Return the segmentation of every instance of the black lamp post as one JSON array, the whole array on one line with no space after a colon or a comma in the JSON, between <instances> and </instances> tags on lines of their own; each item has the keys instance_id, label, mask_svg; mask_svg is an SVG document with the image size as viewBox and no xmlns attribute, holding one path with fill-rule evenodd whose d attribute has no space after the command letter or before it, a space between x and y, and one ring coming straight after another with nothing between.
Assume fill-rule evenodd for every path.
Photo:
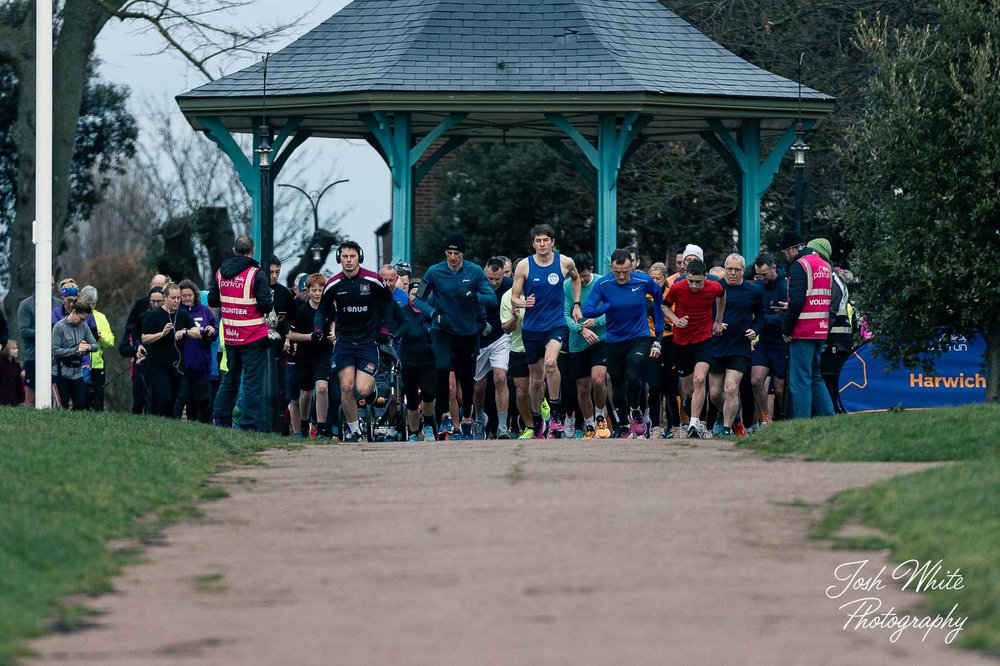
<instances>
[{"instance_id":1,"label":"black lamp post","mask_svg":"<svg viewBox=\"0 0 1000 666\"><path fill-rule=\"evenodd\" d=\"M320 240L319 233L319 219L318 210L319 204L323 196L334 186L342 183L349 182L349 179L341 179L328 184L322 191L314 192L312 196L311 194L302 188L292 184L279 184L279 187L289 187L299 192L305 196L309 202L312 208L314 225L314 233L309 248L314 267L317 271L322 257L323 246Z\"/></svg>"},{"instance_id":2,"label":"black lamp post","mask_svg":"<svg viewBox=\"0 0 1000 666\"><path fill-rule=\"evenodd\" d=\"M804 179L805 159L806 152L809 148L804 141L805 132L802 120L802 100L801 91L802 67L805 53L801 53L798 63L798 118L796 126L796 141L791 147L794 157L795 179L795 225L796 231L801 238L803 231Z\"/></svg>"}]
</instances>

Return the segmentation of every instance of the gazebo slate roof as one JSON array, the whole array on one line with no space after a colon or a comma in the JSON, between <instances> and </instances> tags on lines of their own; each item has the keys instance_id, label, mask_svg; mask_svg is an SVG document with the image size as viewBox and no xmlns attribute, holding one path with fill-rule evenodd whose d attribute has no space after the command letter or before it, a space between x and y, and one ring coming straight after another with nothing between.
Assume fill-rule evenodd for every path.
<instances>
[{"instance_id":1,"label":"gazebo slate roof","mask_svg":"<svg viewBox=\"0 0 1000 666\"><path fill-rule=\"evenodd\" d=\"M655 0L356 0L268 59L267 104L270 117L305 116L301 127L318 136L359 137L368 133L356 114L374 110L414 112L414 130L432 126L451 110L471 113L462 133L481 138L499 138L501 128L516 140L561 134L541 117L544 112L575 114L603 111L639 111L656 117L646 131L654 137L692 136L705 129L705 118L761 117L764 130L784 130L798 108L799 85L755 66L721 47ZM196 128L198 115L218 116L233 131L250 131L261 104L263 63L257 64L177 96L177 102ZM834 99L802 86L802 115L817 119L831 112ZM584 120L578 129L592 137L595 128Z\"/></svg>"}]
</instances>

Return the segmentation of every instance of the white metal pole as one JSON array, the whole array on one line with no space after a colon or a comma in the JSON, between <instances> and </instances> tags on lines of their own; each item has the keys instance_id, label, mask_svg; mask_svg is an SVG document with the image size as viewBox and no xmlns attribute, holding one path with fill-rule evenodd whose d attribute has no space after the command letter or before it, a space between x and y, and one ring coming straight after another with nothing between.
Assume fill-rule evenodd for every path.
<instances>
[{"instance_id":1,"label":"white metal pole","mask_svg":"<svg viewBox=\"0 0 1000 666\"><path fill-rule=\"evenodd\" d=\"M52 349L51 345L52 239L53 115L53 10L51 0L36 0L36 131L35 218L34 231L35 255L35 342L36 346L35 365L35 403L38 410L52 407L51 372Z\"/></svg>"}]
</instances>

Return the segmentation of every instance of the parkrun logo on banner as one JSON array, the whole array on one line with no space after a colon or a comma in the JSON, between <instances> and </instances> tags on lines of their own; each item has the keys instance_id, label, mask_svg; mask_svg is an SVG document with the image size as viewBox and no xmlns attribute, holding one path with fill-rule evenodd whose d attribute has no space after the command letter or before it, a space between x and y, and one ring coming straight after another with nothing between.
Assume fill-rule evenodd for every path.
<instances>
[{"instance_id":1,"label":"parkrun logo on banner","mask_svg":"<svg viewBox=\"0 0 1000 666\"><path fill-rule=\"evenodd\" d=\"M922 374L916 374L910 373L909 386L913 388L986 388L986 378L977 372L974 376L966 376L963 372L956 376L926 376Z\"/></svg>"}]
</instances>

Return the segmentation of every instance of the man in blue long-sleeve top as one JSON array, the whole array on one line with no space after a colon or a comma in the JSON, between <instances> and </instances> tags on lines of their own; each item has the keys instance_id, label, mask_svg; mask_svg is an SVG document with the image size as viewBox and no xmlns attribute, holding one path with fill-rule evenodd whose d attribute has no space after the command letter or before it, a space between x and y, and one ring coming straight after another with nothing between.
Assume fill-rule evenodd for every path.
<instances>
[{"instance_id":1,"label":"man in blue long-sleeve top","mask_svg":"<svg viewBox=\"0 0 1000 666\"><path fill-rule=\"evenodd\" d=\"M485 307L495 307L497 298L482 268L474 263L464 261L465 241L462 233L452 232L445 238L445 260L430 267L424 276L414 302L415 307L432 319L431 336L437 374L437 396L443 405L448 406L449 377L454 357L456 378L462 392L461 418L462 437L471 439L473 434L471 416L474 391L474 373L481 331L480 316ZM446 411L442 416L439 428L439 435L450 432L453 425L451 415Z\"/></svg>"},{"instance_id":2,"label":"man in blue long-sleeve top","mask_svg":"<svg viewBox=\"0 0 1000 666\"><path fill-rule=\"evenodd\" d=\"M662 304L662 290L650 276L632 271L633 264L628 251L616 248L611 257L611 275L600 278L581 310L584 317L606 316L607 365L615 396L614 400L619 417L618 437L632 439L646 436L646 426L640 406L642 379L647 358L659 358L664 322ZM653 298L654 336L650 336L647 320L646 295Z\"/></svg>"},{"instance_id":3,"label":"man in blue long-sleeve top","mask_svg":"<svg viewBox=\"0 0 1000 666\"><path fill-rule=\"evenodd\" d=\"M741 421L740 384L745 373L750 369L754 343L764 327L765 318L763 289L758 285L745 280L745 258L735 253L728 256L724 264L726 305L722 322L723 330L715 342L709 376L711 400L720 412L713 434L728 436L735 434L747 435Z\"/></svg>"},{"instance_id":4,"label":"man in blue long-sleeve top","mask_svg":"<svg viewBox=\"0 0 1000 666\"><path fill-rule=\"evenodd\" d=\"M754 281L761 286L764 293L765 316L760 338L755 347L751 367L751 383L757 409L760 414L758 427L770 423L772 414L768 407L768 397L767 380L770 375L775 403L774 413L781 414L785 382L785 366L788 353L788 344L783 340L782 331L784 315L788 300L786 276L783 271L779 271L775 255L769 252L762 252L754 260Z\"/></svg>"}]
</instances>

